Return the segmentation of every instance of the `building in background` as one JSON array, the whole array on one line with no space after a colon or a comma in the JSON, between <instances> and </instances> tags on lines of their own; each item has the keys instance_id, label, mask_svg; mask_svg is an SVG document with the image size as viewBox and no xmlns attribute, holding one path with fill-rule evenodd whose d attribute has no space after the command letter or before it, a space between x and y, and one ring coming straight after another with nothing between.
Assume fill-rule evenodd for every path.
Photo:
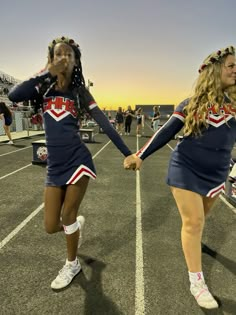
<instances>
[{"instance_id":1,"label":"building in background","mask_svg":"<svg viewBox=\"0 0 236 315\"><path fill-rule=\"evenodd\" d=\"M12 113L12 116L13 120L9 130L12 132L20 132L24 130L28 130L33 126L30 121L32 110L30 106L29 107L29 102L22 102L17 104L10 101L8 97L8 94L11 88L16 84L20 82L21 81L7 74L0 70L0 102L4 102L10 109ZM0 120L0 136L5 135L5 131L3 127L3 122L4 121Z\"/></svg>"},{"instance_id":2,"label":"building in background","mask_svg":"<svg viewBox=\"0 0 236 315\"><path fill-rule=\"evenodd\" d=\"M20 82L20 81L9 75L0 70L0 100L1 102L5 102L9 107L12 103L8 98L7 96L10 89L16 84Z\"/></svg>"}]
</instances>

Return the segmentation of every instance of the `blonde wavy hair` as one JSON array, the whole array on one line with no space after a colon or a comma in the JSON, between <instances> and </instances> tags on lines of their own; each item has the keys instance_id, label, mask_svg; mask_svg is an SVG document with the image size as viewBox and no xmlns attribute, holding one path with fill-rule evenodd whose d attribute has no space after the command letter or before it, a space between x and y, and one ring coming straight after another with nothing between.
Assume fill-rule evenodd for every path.
<instances>
[{"instance_id":1,"label":"blonde wavy hair","mask_svg":"<svg viewBox=\"0 0 236 315\"><path fill-rule=\"evenodd\" d=\"M214 104L215 109L219 114L223 116L225 114L220 113L220 108L223 104L225 97L226 93L231 102L232 110L236 110L236 85L228 88L224 91L222 90L221 81L221 77L222 67L228 55L235 55L231 53L227 53L218 62L208 63L200 73L195 85L194 92L187 106L185 107L184 112L186 116L184 130L184 135L188 136L189 135L196 136L201 135L201 131L203 127L207 128L208 126L207 122L208 114L208 106ZM204 63L209 60L210 55L205 59Z\"/></svg>"}]
</instances>

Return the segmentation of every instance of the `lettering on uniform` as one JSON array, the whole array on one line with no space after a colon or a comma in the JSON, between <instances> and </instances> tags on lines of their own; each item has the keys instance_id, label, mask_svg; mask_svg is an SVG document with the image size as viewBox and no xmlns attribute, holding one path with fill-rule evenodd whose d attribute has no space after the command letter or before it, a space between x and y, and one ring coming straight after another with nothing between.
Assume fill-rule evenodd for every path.
<instances>
[{"instance_id":1,"label":"lettering on uniform","mask_svg":"<svg viewBox=\"0 0 236 315\"><path fill-rule=\"evenodd\" d=\"M67 98L61 97L62 96L58 96L56 97L49 97L45 98L45 101L43 107L44 107L44 111L53 110L60 111L66 111L70 113L71 113L72 116L76 118L77 116L77 112L74 105L74 101Z\"/></svg>"}]
</instances>

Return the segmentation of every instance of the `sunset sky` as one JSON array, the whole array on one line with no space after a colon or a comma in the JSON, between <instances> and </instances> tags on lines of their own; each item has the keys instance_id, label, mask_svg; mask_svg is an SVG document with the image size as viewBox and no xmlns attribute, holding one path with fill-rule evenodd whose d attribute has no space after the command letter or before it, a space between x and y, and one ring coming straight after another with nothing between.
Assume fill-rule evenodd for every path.
<instances>
[{"instance_id":1,"label":"sunset sky","mask_svg":"<svg viewBox=\"0 0 236 315\"><path fill-rule=\"evenodd\" d=\"M64 35L73 38L80 44L82 55L82 61L84 76L95 84L90 90L101 108L115 109L119 106L126 108L128 104L133 107L137 104L177 104L190 95L198 73L198 67L209 53L229 45L236 45L236 0L92 0L88 1L74 0L37 0L2 0L0 10L0 38L1 42L0 57L0 70L20 80L24 80L44 67L46 62L48 44L53 38Z\"/></svg>"}]
</instances>

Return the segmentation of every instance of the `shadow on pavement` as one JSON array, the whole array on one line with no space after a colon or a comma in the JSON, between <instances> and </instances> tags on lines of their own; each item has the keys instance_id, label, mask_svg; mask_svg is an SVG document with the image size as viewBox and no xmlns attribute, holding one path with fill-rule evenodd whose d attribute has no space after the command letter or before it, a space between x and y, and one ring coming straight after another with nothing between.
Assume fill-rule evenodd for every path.
<instances>
[{"instance_id":1,"label":"shadow on pavement","mask_svg":"<svg viewBox=\"0 0 236 315\"><path fill-rule=\"evenodd\" d=\"M208 254L210 256L215 259L219 262L227 269L232 273L235 275L236 275L236 262L235 262L220 254L208 247L206 244L202 243L202 253Z\"/></svg>"},{"instance_id":2,"label":"shadow on pavement","mask_svg":"<svg viewBox=\"0 0 236 315\"><path fill-rule=\"evenodd\" d=\"M215 296L213 297L216 299L220 306L220 308L216 309L209 310L201 308L204 314L209 315L220 315L229 314L233 315L235 314L236 306L236 302L232 300L221 298L221 300L219 300L219 298Z\"/></svg>"},{"instance_id":3,"label":"shadow on pavement","mask_svg":"<svg viewBox=\"0 0 236 315\"><path fill-rule=\"evenodd\" d=\"M120 311L114 302L112 301L104 294L102 286L102 271L106 268L106 264L101 261L95 259L84 255L79 255L80 258L83 259L85 264L92 268L92 275L90 279L86 278L86 275L82 272L78 280L74 284L82 287L86 294L85 301L85 306L83 314L86 315L103 314L120 315L124 315L124 313Z\"/></svg>"}]
</instances>

